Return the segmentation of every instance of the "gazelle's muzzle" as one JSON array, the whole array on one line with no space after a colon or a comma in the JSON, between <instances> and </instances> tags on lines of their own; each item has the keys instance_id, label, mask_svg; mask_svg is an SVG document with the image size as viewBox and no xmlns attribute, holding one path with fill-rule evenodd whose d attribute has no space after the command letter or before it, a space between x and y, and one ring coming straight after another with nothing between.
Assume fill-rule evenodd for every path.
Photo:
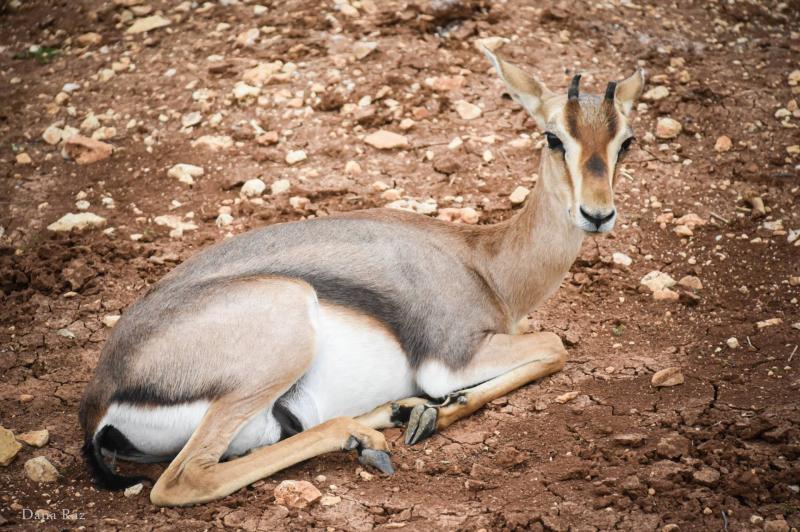
<instances>
[{"instance_id":1,"label":"gazelle's muzzle","mask_svg":"<svg viewBox=\"0 0 800 532\"><path fill-rule=\"evenodd\" d=\"M614 207L603 209L589 208L581 205L576 216L576 225L581 229L590 233L602 233L611 231L615 225L616 217L616 210Z\"/></svg>"}]
</instances>

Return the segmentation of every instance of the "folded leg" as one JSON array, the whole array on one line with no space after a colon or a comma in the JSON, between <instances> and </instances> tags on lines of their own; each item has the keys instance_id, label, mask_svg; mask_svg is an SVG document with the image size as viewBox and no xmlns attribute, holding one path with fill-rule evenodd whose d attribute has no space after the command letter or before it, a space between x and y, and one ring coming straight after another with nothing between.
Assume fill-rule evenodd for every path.
<instances>
[{"instance_id":1,"label":"folded leg","mask_svg":"<svg viewBox=\"0 0 800 532\"><path fill-rule=\"evenodd\" d=\"M411 398L384 405L357 419L374 428L407 425L405 440L407 444L414 444L477 410L487 403L539 378L552 374L563 368L567 354L558 336L552 333L536 333L523 335L494 335L489 337L467 366L458 370L452 370L438 362L425 363L418 372L418 383L425 393L438 399Z\"/></svg>"}]
</instances>

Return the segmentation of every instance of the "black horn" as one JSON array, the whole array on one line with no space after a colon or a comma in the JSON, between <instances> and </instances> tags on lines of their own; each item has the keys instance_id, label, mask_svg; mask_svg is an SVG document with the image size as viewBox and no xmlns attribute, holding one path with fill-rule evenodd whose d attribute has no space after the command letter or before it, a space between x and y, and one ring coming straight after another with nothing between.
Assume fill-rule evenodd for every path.
<instances>
[{"instance_id":1,"label":"black horn","mask_svg":"<svg viewBox=\"0 0 800 532\"><path fill-rule=\"evenodd\" d=\"M608 100L614 100L617 83L616 81L610 81L607 86L605 93L605 99Z\"/></svg>"},{"instance_id":2,"label":"black horn","mask_svg":"<svg viewBox=\"0 0 800 532\"><path fill-rule=\"evenodd\" d=\"M579 96L579 87L581 78L581 74L576 74L572 79L568 91L568 100L577 100Z\"/></svg>"}]
</instances>

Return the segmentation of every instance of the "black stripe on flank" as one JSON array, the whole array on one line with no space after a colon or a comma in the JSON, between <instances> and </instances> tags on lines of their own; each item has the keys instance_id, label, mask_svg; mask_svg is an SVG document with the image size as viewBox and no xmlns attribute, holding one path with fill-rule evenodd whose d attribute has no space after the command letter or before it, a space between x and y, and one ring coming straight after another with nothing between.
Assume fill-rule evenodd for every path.
<instances>
[{"instance_id":1,"label":"black stripe on flank","mask_svg":"<svg viewBox=\"0 0 800 532\"><path fill-rule=\"evenodd\" d=\"M116 402L133 404L167 406L187 403L202 400L211 400L227 394L232 388L218 383L211 384L199 389L195 389L190 393L182 393L161 383L147 383L138 385L126 386L118 389L110 399L110 403Z\"/></svg>"},{"instance_id":2,"label":"black stripe on flank","mask_svg":"<svg viewBox=\"0 0 800 532\"><path fill-rule=\"evenodd\" d=\"M399 298L390 293L383 292L368 284L323 272L280 271L273 274L301 279L310 284L316 292L319 299L358 311L368 316L374 317L391 330L409 358L409 362L412 367L417 367L433 349L425 327L426 322L423 315L408 310L408 305L403 305Z\"/></svg>"}]
</instances>

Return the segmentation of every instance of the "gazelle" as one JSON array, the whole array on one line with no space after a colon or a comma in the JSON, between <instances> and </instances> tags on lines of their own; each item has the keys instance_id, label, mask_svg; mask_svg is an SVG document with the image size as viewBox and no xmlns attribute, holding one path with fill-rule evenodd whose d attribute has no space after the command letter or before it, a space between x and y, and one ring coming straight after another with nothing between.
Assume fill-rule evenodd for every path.
<instances>
[{"instance_id":1,"label":"gazelle","mask_svg":"<svg viewBox=\"0 0 800 532\"><path fill-rule=\"evenodd\" d=\"M405 212L379 209L265 227L219 243L181 264L129 308L112 332L82 402L80 416L86 439L85 453L103 486L120 489L140 479L116 475L104 460L110 456L138 462L172 461L152 488L150 500L157 505L183 505L215 500L294 464L334 450L357 450L361 462L391 473L387 443L378 429L406 425L405 442L413 444L480 408L485 403L564 367L566 351L553 333L517 334L517 322L554 292L578 254L584 235L611 231L616 217L613 196L615 168L633 138L628 118L645 80L640 70L620 83L610 82L603 98L578 94L580 76L574 76L567 95L553 94L543 83L484 48L511 96L530 113L548 140L541 157L540 178L523 209L508 221L488 226L463 226Z\"/></svg>"}]
</instances>

